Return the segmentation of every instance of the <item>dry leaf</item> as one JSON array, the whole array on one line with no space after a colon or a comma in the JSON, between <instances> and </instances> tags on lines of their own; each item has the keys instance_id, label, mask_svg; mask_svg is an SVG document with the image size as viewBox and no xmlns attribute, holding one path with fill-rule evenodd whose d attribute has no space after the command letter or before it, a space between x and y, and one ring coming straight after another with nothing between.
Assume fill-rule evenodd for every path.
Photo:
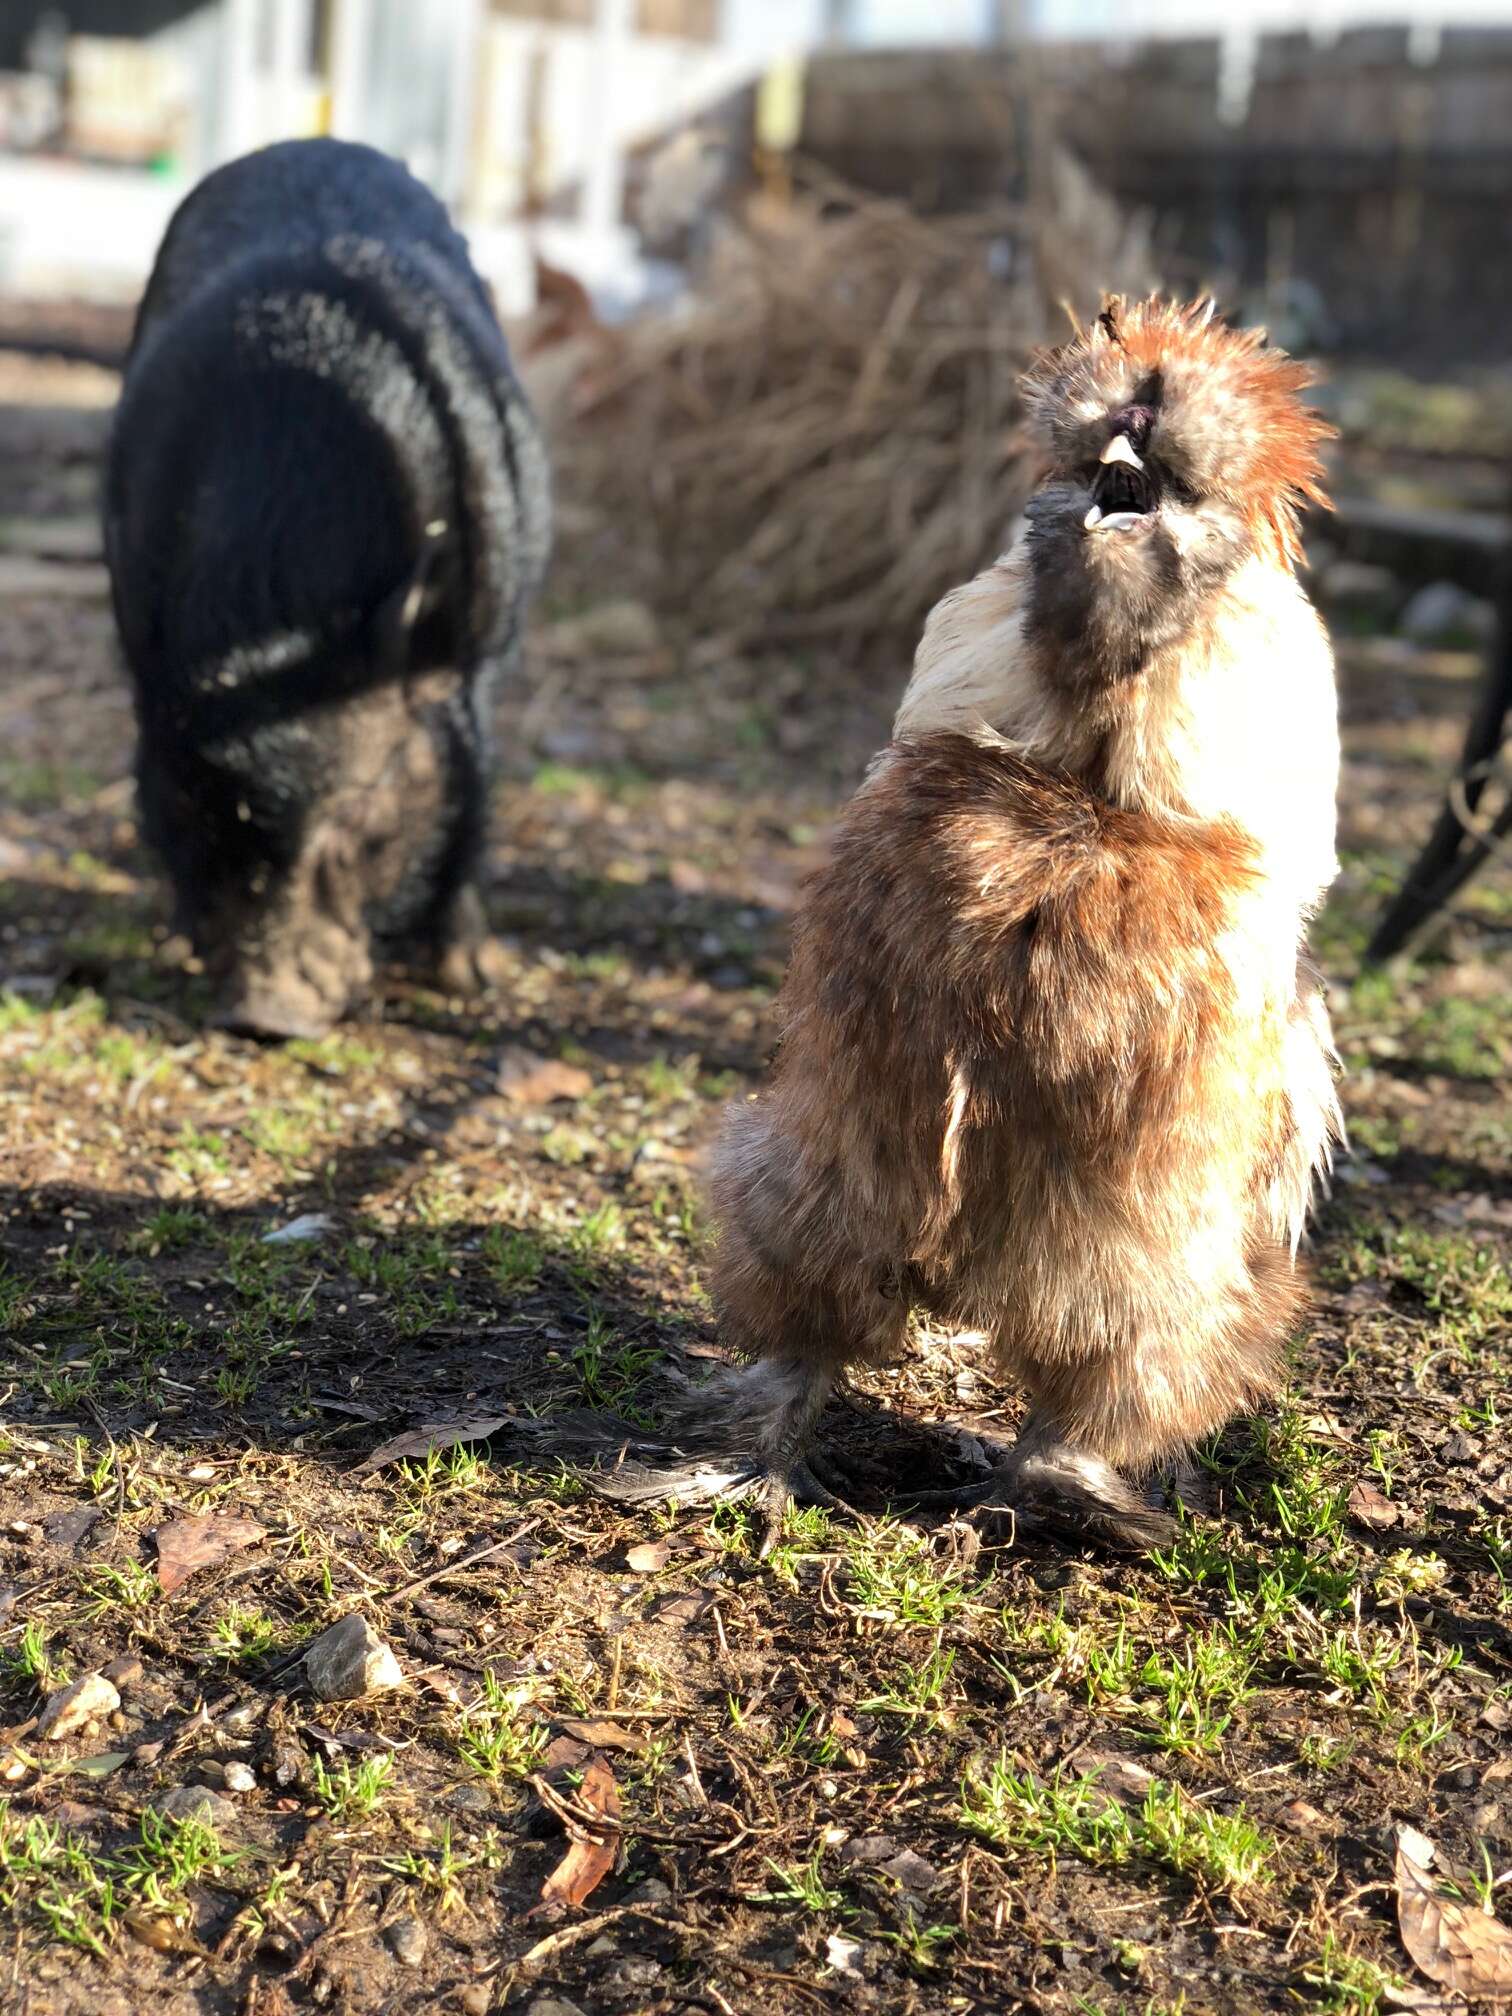
<instances>
[{"instance_id":1,"label":"dry leaf","mask_svg":"<svg viewBox=\"0 0 1512 2016\"><path fill-rule=\"evenodd\" d=\"M645 1736L610 1720L561 1718L561 1728L571 1736L597 1749L618 1749L640 1753L645 1749Z\"/></svg>"},{"instance_id":2,"label":"dry leaf","mask_svg":"<svg viewBox=\"0 0 1512 2016\"><path fill-rule=\"evenodd\" d=\"M618 1851L621 1806L619 1789L606 1758L595 1752L589 1759L576 1795L576 1804L604 1817L607 1823L601 1833L568 1821L570 1844L564 1857L543 1884L541 1895L531 1914L555 1918L580 1907L613 1869Z\"/></svg>"},{"instance_id":3,"label":"dry leaf","mask_svg":"<svg viewBox=\"0 0 1512 2016\"><path fill-rule=\"evenodd\" d=\"M626 1558L626 1565L633 1573L646 1574L657 1572L666 1566L671 1556L671 1546L666 1540L639 1544L629 1549Z\"/></svg>"},{"instance_id":4,"label":"dry leaf","mask_svg":"<svg viewBox=\"0 0 1512 2016\"><path fill-rule=\"evenodd\" d=\"M393 1438L380 1446L354 1468L351 1474L362 1475L401 1460L424 1457L434 1451L473 1441L485 1439L507 1423L507 1417L502 1416L428 1423Z\"/></svg>"},{"instance_id":5,"label":"dry leaf","mask_svg":"<svg viewBox=\"0 0 1512 2016\"><path fill-rule=\"evenodd\" d=\"M518 1047L509 1047L501 1054L496 1081L499 1091L512 1101L523 1104L542 1104L583 1099L592 1089L592 1080L587 1071L555 1059L544 1058Z\"/></svg>"},{"instance_id":6,"label":"dry leaf","mask_svg":"<svg viewBox=\"0 0 1512 2016\"><path fill-rule=\"evenodd\" d=\"M265 1537L265 1529L255 1521L219 1515L184 1518L157 1529L155 1535L158 1557L158 1579L163 1592L171 1595L190 1577L218 1564Z\"/></svg>"},{"instance_id":7,"label":"dry leaf","mask_svg":"<svg viewBox=\"0 0 1512 2016\"><path fill-rule=\"evenodd\" d=\"M589 1745L569 1735L564 1734L553 1737L546 1750L542 1760L544 1769L550 1772L557 1772L566 1769L576 1770L585 1765L591 1753Z\"/></svg>"},{"instance_id":8,"label":"dry leaf","mask_svg":"<svg viewBox=\"0 0 1512 2016\"><path fill-rule=\"evenodd\" d=\"M1413 1828L1398 1829L1396 1861L1399 1924L1404 1945L1420 1972L1470 2000L1512 2001L1512 1930L1487 1913L1438 1894L1430 1870L1436 1854L1434 1844Z\"/></svg>"},{"instance_id":9,"label":"dry leaf","mask_svg":"<svg viewBox=\"0 0 1512 2016\"><path fill-rule=\"evenodd\" d=\"M1348 1499L1348 1511L1351 1518L1371 1531L1383 1531L1399 1523L1402 1515L1400 1508L1366 1480L1360 1478L1351 1488Z\"/></svg>"}]
</instances>

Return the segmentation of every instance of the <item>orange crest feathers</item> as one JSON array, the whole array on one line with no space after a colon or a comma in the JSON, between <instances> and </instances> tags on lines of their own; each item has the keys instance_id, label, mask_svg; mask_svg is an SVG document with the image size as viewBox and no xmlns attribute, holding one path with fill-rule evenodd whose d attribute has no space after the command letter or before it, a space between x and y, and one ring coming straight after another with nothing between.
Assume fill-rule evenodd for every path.
<instances>
[{"instance_id":1,"label":"orange crest feathers","mask_svg":"<svg viewBox=\"0 0 1512 2016\"><path fill-rule=\"evenodd\" d=\"M1211 299L1182 303L1154 296L1131 303L1109 295L1095 320L1069 341L1040 353L1023 379L1026 402L1057 463L1074 463L1078 441L1095 419L1135 398L1151 398L1157 409L1155 455L1199 490L1241 511L1257 543L1288 565L1300 557L1300 514L1308 503L1328 506L1319 447L1337 431L1299 396L1317 377L1311 366L1270 345L1264 329L1236 329L1218 319Z\"/></svg>"}]
</instances>

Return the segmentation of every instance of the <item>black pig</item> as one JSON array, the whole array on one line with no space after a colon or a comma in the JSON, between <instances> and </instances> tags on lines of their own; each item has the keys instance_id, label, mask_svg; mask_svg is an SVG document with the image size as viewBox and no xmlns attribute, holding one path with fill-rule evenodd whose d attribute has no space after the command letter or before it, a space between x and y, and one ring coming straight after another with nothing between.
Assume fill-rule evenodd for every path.
<instances>
[{"instance_id":1,"label":"black pig","mask_svg":"<svg viewBox=\"0 0 1512 2016\"><path fill-rule=\"evenodd\" d=\"M138 316L108 458L106 542L116 616L136 695L141 822L173 882L178 922L221 985L219 1021L270 1037L324 1032L370 976L374 954L401 957L460 990L488 978L490 949L476 886L490 778L490 719L498 681L517 660L524 612L548 558L550 514L546 460L488 296L441 204L398 163L365 146L316 139L273 145L210 174L171 220Z\"/></svg>"}]
</instances>

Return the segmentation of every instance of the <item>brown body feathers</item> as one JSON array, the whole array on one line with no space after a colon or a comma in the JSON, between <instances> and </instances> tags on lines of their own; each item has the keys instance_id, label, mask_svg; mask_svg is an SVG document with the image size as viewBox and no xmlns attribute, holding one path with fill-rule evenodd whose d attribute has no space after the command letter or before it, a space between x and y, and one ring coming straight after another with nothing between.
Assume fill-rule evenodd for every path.
<instances>
[{"instance_id":1,"label":"brown body feathers","mask_svg":"<svg viewBox=\"0 0 1512 2016\"><path fill-rule=\"evenodd\" d=\"M1191 307L1124 307L1042 362L1028 388L1048 460L1025 537L999 565L946 599L930 620L891 744L846 812L798 922L774 1067L759 1094L732 1109L715 1167L714 1296L729 1341L758 1364L742 1386L743 1440L776 1505L833 1379L847 1364L897 1350L912 1307L985 1333L1033 1403L1027 1430L994 1484L1028 1506L1123 1539L1150 1539L1162 1525L1120 1472L1140 1475L1272 1391L1303 1294L1294 1259L1314 1179L1338 1130L1326 1012L1303 950L1304 923L1333 873L1334 695L1327 638L1291 573L1297 500L1318 494L1317 422L1296 400L1304 369Z\"/></svg>"}]
</instances>

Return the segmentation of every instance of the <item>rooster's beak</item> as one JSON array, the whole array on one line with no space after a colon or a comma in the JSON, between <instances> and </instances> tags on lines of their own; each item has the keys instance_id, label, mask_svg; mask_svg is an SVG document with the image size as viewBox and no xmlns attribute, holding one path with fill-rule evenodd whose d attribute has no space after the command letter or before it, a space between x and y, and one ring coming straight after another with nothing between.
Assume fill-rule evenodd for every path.
<instances>
[{"instance_id":1,"label":"rooster's beak","mask_svg":"<svg viewBox=\"0 0 1512 2016\"><path fill-rule=\"evenodd\" d=\"M1118 434L1110 439L1099 458L1102 465L1123 463L1137 471L1143 471L1144 465L1125 434Z\"/></svg>"}]
</instances>

